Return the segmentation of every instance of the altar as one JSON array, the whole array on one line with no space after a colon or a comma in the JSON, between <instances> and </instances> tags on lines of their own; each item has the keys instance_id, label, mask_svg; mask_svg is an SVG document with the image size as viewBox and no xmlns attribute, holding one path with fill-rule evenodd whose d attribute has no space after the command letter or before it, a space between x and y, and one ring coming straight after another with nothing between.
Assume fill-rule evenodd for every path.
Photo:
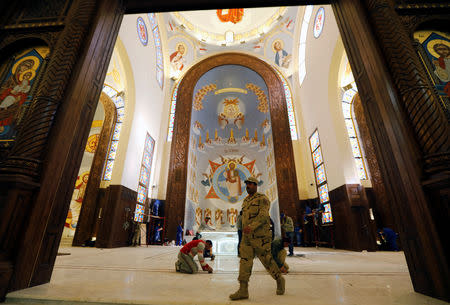
<instances>
[{"instance_id":1,"label":"altar","mask_svg":"<svg viewBox=\"0 0 450 305\"><path fill-rule=\"evenodd\" d=\"M237 255L238 235L236 231L234 232L230 231L226 232L214 231L204 231L199 233L202 235L202 240L211 240L213 245L213 254L218 255Z\"/></svg>"}]
</instances>

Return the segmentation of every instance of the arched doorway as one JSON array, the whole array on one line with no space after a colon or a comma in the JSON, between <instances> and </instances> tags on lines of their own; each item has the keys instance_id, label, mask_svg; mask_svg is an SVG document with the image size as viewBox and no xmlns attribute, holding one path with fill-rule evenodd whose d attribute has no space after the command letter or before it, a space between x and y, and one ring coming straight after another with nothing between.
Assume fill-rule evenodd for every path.
<instances>
[{"instance_id":1,"label":"arched doorway","mask_svg":"<svg viewBox=\"0 0 450 305\"><path fill-rule=\"evenodd\" d=\"M105 86L104 92L101 94L88 139L86 144L83 158L72 198L70 207L64 230L66 232L63 236L63 244L73 240L73 245L80 246L88 239L96 236L96 228L99 224L95 222L94 216L99 213L97 205L100 183L107 170L106 165L110 159L111 144L116 137L114 133L116 128L117 123L121 123L121 118L118 114L117 103L121 104L121 108L123 108L123 99L116 90L109 86Z\"/></svg>"},{"instance_id":2,"label":"arched doorway","mask_svg":"<svg viewBox=\"0 0 450 305\"><path fill-rule=\"evenodd\" d=\"M212 56L195 65L185 74L178 87L177 106L175 116L173 138L171 152L167 191L168 217L168 237L172 240L175 236L177 223L184 219L186 196L189 192L188 185L188 173L190 134L191 118L196 84L203 75L214 68L227 65L234 65L248 69L259 75L267 87L267 104L271 119L274 151L275 175L277 183L276 190L280 204L280 209L295 217L299 217L300 212L297 208L298 193L290 130L283 85L275 70L267 63L255 57L242 53L227 53ZM214 87L206 87L202 94L214 90Z\"/></svg>"}]
</instances>

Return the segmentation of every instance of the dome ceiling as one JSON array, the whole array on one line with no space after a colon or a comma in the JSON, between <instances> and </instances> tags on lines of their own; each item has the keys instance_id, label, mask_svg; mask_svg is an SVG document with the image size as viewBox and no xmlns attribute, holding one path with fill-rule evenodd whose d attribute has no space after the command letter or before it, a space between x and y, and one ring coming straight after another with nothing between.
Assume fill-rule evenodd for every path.
<instances>
[{"instance_id":1,"label":"dome ceiling","mask_svg":"<svg viewBox=\"0 0 450 305\"><path fill-rule=\"evenodd\" d=\"M196 38L208 44L223 45L232 45L252 40L267 32L283 19L282 17L286 11L286 7L273 7L269 8L231 9L178 12L171 13L173 19L177 25L184 27L185 31Z\"/></svg>"}]
</instances>

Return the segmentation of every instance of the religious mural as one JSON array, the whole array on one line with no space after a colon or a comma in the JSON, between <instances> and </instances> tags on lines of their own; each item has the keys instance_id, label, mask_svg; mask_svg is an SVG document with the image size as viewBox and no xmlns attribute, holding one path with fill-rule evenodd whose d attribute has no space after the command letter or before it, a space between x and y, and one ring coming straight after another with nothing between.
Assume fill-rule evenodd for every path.
<instances>
[{"instance_id":1,"label":"religious mural","mask_svg":"<svg viewBox=\"0 0 450 305\"><path fill-rule=\"evenodd\" d=\"M145 46L148 44L148 33L146 25L142 17L138 17L137 19L137 23L136 28L137 26L137 31L138 37L142 44Z\"/></svg>"},{"instance_id":2,"label":"religious mural","mask_svg":"<svg viewBox=\"0 0 450 305\"><path fill-rule=\"evenodd\" d=\"M181 72L185 70L188 65L194 61L195 57L195 53L194 46L191 40L187 39L181 35L177 35L172 37L168 39L169 58L170 68L170 76L178 78L181 74Z\"/></svg>"},{"instance_id":3,"label":"religious mural","mask_svg":"<svg viewBox=\"0 0 450 305\"><path fill-rule=\"evenodd\" d=\"M276 8L234 9L209 10L196 12L177 12L161 14L166 23L167 35L169 43L169 50L171 66L171 77L176 78L181 77L183 71L194 61L208 54L222 51L225 44L230 52L235 50L252 52L275 65L288 77L292 75L293 69L292 59L294 32L298 10L296 7L274 7Z\"/></svg>"},{"instance_id":4,"label":"religious mural","mask_svg":"<svg viewBox=\"0 0 450 305\"><path fill-rule=\"evenodd\" d=\"M414 37L420 44L419 54L426 67L430 77L434 83L439 95L446 98L448 103L448 99L450 96L450 34L436 31L419 31L414 34Z\"/></svg>"},{"instance_id":5,"label":"religious mural","mask_svg":"<svg viewBox=\"0 0 450 305\"><path fill-rule=\"evenodd\" d=\"M27 49L15 54L9 62L3 64L1 72L2 78L0 81L0 149L11 146L17 131L17 127L25 114L26 106L31 103L31 93L43 62L49 51L49 47L36 47Z\"/></svg>"},{"instance_id":6,"label":"religious mural","mask_svg":"<svg viewBox=\"0 0 450 305\"><path fill-rule=\"evenodd\" d=\"M273 150L272 133L267 88L262 78L255 72L245 67L234 65L227 65L214 68L201 77L195 87L193 97L193 109L191 119L187 195L185 222L186 229L195 231L236 231L236 222L243 200L247 194L244 181L250 176L257 177L259 190L271 199L273 214L277 214L278 208L275 167L273 160Z\"/></svg>"}]
</instances>

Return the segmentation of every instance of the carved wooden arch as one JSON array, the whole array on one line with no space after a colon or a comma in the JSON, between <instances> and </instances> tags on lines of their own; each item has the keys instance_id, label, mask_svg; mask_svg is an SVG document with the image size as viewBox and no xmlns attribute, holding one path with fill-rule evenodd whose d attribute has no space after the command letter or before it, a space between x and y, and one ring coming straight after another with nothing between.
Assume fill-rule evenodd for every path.
<instances>
[{"instance_id":1,"label":"carved wooden arch","mask_svg":"<svg viewBox=\"0 0 450 305\"><path fill-rule=\"evenodd\" d=\"M267 86L268 90L276 169L277 185L280 210L284 211L289 215L296 217L298 213L296 207L299 200L293 150L283 85L275 70L267 63L253 56L241 53L225 53L212 56L198 63L189 69L179 84L177 97L173 136L171 150L166 201L167 233L168 238L175 239L177 224L184 219L185 207L190 125L194 87L202 75L213 68L224 65L239 65L253 70L263 78Z\"/></svg>"},{"instance_id":2,"label":"carved wooden arch","mask_svg":"<svg viewBox=\"0 0 450 305\"><path fill-rule=\"evenodd\" d=\"M95 235L96 212L98 207L98 195L104 167L107 158L108 148L109 148L117 119L117 112L115 104L109 96L102 91L100 98L100 101L104 109L104 119L97 148L90 169L88 182L82 204L73 242L73 246L80 246L84 244L87 239L89 239Z\"/></svg>"},{"instance_id":3,"label":"carved wooden arch","mask_svg":"<svg viewBox=\"0 0 450 305\"><path fill-rule=\"evenodd\" d=\"M55 35L45 34L27 33L29 34L11 35L8 36L0 42L0 62L7 60L15 53L20 50L35 46L47 46L50 50L50 55L54 45Z\"/></svg>"}]
</instances>

